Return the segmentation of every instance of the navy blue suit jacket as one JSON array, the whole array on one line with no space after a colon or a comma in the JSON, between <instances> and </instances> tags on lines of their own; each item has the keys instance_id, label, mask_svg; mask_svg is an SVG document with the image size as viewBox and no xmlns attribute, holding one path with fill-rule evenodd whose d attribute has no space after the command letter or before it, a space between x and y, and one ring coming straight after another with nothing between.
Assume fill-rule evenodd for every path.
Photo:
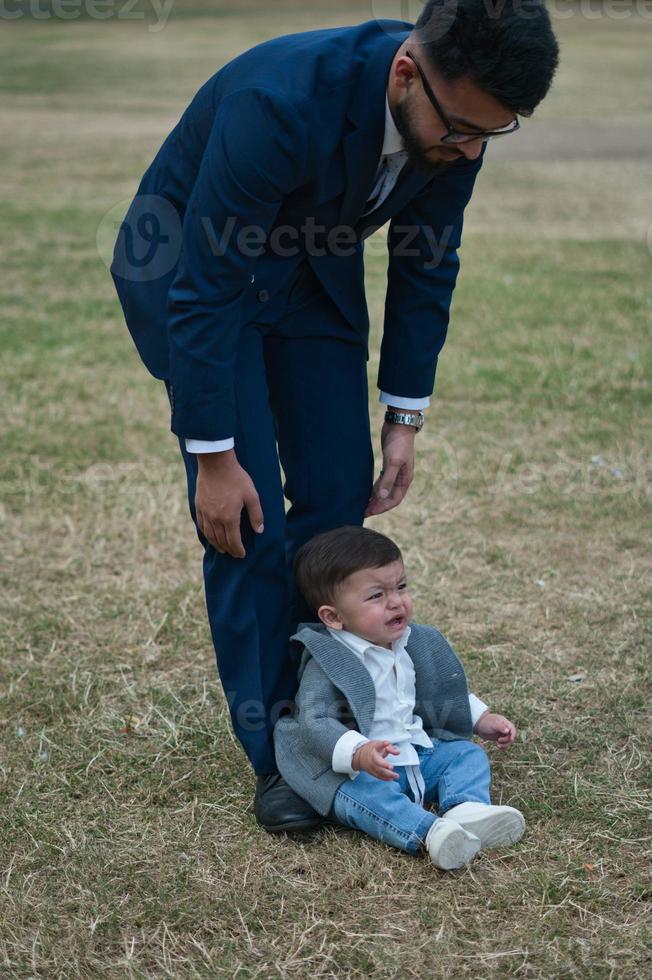
<instances>
[{"instance_id":1,"label":"navy blue suit jacket","mask_svg":"<svg viewBox=\"0 0 652 980\"><path fill-rule=\"evenodd\" d=\"M238 331L290 278L305 258L350 325L366 342L369 326L363 275L364 238L388 220L388 280L378 385L396 395L419 398L432 393L438 353L445 342L451 297L457 274L463 214L483 159L458 161L444 174L432 177L405 167L386 203L362 220L383 145L387 78L395 52L411 31L411 23L374 20L357 26L313 31L276 38L251 48L227 64L201 87L145 173L117 239L111 271L130 330L144 363L154 376L171 381L172 431L182 438L213 440L231 437L236 429L233 386Z\"/></svg>"}]
</instances>

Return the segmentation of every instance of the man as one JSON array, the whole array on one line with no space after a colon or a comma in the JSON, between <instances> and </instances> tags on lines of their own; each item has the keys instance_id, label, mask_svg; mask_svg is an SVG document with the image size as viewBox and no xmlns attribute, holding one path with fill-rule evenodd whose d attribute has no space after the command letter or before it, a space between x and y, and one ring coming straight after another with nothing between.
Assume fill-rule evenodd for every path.
<instances>
[{"instance_id":1,"label":"man","mask_svg":"<svg viewBox=\"0 0 652 980\"><path fill-rule=\"evenodd\" d=\"M235 731L257 775L255 811L259 823L270 831L304 829L321 819L286 784L275 769L272 726L296 692L296 667L287 641L301 619L311 618L295 587L291 567L296 549L315 534L387 511L402 501L414 474L414 441L433 390L437 356L445 340L463 219L488 139L514 132L546 94L557 66L558 50L542 0L508 0L496 9L482 0L428 0L416 25L388 20L276 38L241 54L222 68L198 92L145 174L118 236L111 270L132 336L150 373L165 381L171 405L171 430L177 435L186 469L190 510L204 551L203 567L207 608L220 674ZM382 468L374 484L366 367L369 324L363 282L363 239L388 221L388 281L378 383L387 412L381 434Z\"/></svg>"}]
</instances>

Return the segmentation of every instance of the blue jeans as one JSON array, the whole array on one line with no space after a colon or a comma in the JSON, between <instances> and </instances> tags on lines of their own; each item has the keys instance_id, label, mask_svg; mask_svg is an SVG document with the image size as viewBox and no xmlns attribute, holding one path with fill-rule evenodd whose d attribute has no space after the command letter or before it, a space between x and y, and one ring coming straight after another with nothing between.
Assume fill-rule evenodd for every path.
<instances>
[{"instance_id":1,"label":"blue jeans","mask_svg":"<svg viewBox=\"0 0 652 980\"><path fill-rule=\"evenodd\" d=\"M334 798L333 812L339 823L362 831L384 842L413 854L419 854L429 829L438 817L413 801L404 766L395 766L400 778L393 781L383 781L361 770L357 776L342 783ZM470 801L490 804L490 765L484 749L475 743L467 740L437 741L432 749L415 746L426 789L423 802L430 803L437 801L440 815L459 803Z\"/></svg>"}]
</instances>

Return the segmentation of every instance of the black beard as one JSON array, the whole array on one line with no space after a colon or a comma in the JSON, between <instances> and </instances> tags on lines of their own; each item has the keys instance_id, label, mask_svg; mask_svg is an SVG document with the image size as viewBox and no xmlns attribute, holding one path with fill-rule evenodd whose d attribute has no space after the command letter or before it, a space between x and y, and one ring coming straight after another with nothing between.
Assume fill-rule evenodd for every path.
<instances>
[{"instance_id":1,"label":"black beard","mask_svg":"<svg viewBox=\"0 0 652 980\"><path fill-rule=\"evenodd\" d=\"M432 161L425 153L422 144L416 136L412 123L412 115L407 106L407 98L397 104L394 111L394 121L397 129L403 140L404 147L408 154L408 164L417 172L433 176L444 173L457 161L453 160Z\"/></svg>"}]
</instances>

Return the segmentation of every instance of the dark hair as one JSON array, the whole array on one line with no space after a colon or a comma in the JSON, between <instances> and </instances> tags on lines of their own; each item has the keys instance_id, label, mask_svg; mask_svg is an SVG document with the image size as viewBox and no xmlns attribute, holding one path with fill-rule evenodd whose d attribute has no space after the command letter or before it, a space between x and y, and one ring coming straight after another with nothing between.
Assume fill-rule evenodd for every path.
<instances>
[{"instance_id":1,"label":"dark hair","mask_svg":"<svg viewBox=\"0 0 652 980\"><path fill-rule=\"evenodd\" d=\"M427 0L415 26L414 34L427 58L448 81L468 76L485 92L516 114L529 117L547 93L558 65L559 49L544 0Z\"/></svg>"},{"instance_id":2,"label":"dark hair","mask_svg":"<svg viewBox=\"0 0 652 980\"><path fill-rule=\"evenodd\" d=\"M317 535L304 544L297 552L294 559L293 568L298 587L307 602L315 613L322 604L334 604L337 600L337 588L348 576L361 569L381 567L403 559L399 548L389 537L368 528L346 525Z\"/></svg>"}]
</instances>

